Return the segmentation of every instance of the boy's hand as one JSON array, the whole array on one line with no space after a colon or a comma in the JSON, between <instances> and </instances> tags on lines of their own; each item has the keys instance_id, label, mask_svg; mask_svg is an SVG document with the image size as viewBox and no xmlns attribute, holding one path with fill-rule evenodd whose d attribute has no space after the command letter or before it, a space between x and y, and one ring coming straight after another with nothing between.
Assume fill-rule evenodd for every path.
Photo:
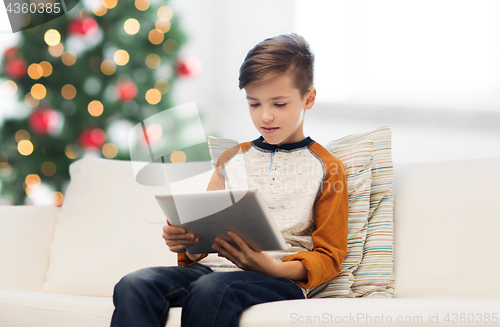
<instances>
[{"instance_id":1,"label":"boy's hand","mask_svg":"<svg viewBox=\"0 0 500 327\"><path fill-rule=\"evenodd\" d=\"M244 270L252 270L274 278L284 278L301 281L307 281L307 270L301 261L295 260L287 262L281 262L273 260L266 252L257 252L248 247L245 241L233 232L229 230L228 234L234 242L234 245L221 238L217 237L212 248L218 252L220 256L226 257L240 268Z\"/></svg>"},{"instance_id":2,"label":"boy's hand","mask_svg":"<svg viewBox=\"0 0 500 327\"><path fill-rule=\"evenodd\" d=\"M216 238L212 247L215 250L219 253L219 256L225 257L242 269L255 271L273 277L275 274L276 266L280 262L275 261L265 252L258 252L254 251L247 245L245 241L233 232L229 230L228 234L234 242L236 244L233 244L219 237Z\"/></svg>"},{"instance_id":3,"label":"boy's hand","mask_svg":"<svg viewBox=\"0 0 500 327\"><path fill-rule=\"evenodd\" d=\"M199 239L192 233L187 233L185 229L181 227L172 226L168 224L163 226L163 232L162 236L164 239L166 244L172 252L178 253L182 253L186 252L186 248L191 246L199 242Z\"/></svg>"}]
</instances>

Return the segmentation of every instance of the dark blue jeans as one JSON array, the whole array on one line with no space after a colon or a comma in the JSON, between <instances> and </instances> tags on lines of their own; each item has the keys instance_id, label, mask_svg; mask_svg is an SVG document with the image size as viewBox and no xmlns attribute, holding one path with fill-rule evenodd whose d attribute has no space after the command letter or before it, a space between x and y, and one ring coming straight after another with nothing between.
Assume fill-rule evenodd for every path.
<instances>
[{"instance_id":1,"label":"dark blue jeans","mask_svg":"<svg viewBox=\"0 0 500 327\"><path fill-rule=\"evenodd\" d=\"M157 267L145 268L129 274L122 278L115 286L113 300L115 307L111 323L111 327L164 327L168 317L169 307L182 307L181 325L185 327L192 326L215 326L219 327L228 326L238 326L240 312L252 305L268 302L304 298L301 288L291 280L285 279L275 279L256 272L248 271L224 272L213 272L210 268L197 263L184 267Z\"/></svg>"}]
</instances>

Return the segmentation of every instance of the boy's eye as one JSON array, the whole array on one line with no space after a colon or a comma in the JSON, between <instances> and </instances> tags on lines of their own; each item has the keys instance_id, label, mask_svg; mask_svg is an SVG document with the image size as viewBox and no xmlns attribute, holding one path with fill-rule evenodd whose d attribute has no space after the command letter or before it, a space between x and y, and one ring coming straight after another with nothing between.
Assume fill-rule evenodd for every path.
<instances>
[{"instance_id":1,"label":"boy's eye","mask_svg":"<svg viewBox=\"0 0 500 327\"><path fill-rule=\"evenodd\" d=\"M275 105L279 107L282 107L286 105L286 103L276 103Z\"/></svg>"},{"instance_id":2,"label":"boy's eye","mask_svg":"<svg viewBox=\"0 0 500 327\"><path fill-rule=\"evenodd\" d=\"M260 105L258 103L254 103L249 105L251 106L249 107L256 107Z\"/></svg>"}]
</instances>

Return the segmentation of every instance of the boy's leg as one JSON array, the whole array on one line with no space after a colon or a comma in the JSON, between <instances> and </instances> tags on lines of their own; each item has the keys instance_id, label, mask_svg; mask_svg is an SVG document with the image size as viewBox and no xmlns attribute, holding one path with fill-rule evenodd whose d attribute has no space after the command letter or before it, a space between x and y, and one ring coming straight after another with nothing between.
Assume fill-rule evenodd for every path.
<instances>
[{"instance_id":1,"label":"boy's leg","mask_svg":"<svg viewBox=\"0 0 500 327\"><path fill-rule=\"evenodd\" d=\"M170 307L182 306L188 292L190 283L202 276L213 272L211 269L200 264L195 263L185 267L156 267L146 268L136 271L125 276L115 285L113 297L113 302L115 306L111 323L111 327L124 327L128 326L143 327L164 327L168 317L168 311Z\"/></svg>"},{"instance_id":2,"label":"boy's leg","mask_svg":"<svg viewBox=\"0 0 500 327\"><path fill-rule=\"evenodd\" d=\"M252 305L274 301L296 299L305 299L300 287L292 281L287 279L275 279L256 272L248 271L238 271L236 272L218 272L203 276L191 283L188 295L183 304L181 325L185 327L196 326L218 327L231 326L237 327L239 323L239 314L245 309Z\"/></svg>"}]
</instances>

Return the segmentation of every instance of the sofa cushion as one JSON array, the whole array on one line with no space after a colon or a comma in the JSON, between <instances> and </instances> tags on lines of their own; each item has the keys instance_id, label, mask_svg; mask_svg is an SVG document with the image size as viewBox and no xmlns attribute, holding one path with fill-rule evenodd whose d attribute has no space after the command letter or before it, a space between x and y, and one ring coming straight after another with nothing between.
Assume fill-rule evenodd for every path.
<instances>
[{"instance_id":1,"label":"sofa cushion","mask_svg":"<svg viewBox=\"0 0 500 327\"><path fill-rule=\"evenodd\" d=\"M370 132L350 135L331 142L325 147L342 161L346 169L349 194L349 215L348 248L342 267L342 271L324 287L309 290L309 297L345 297L376 296L391 297L393 292L392 223L392 178L391 135L389 126L384 126ZM239 143L235 141L209 136L208 142L212 159L212 166L215 167L218 158L224 151ZM374 172L376 181L371 180Z\"/></svg>"},{"instance_id":2,"label":"sofa cushion","mask_svg":"<svg viewBox=\"0 0 500 327\"><path fill-rule=\"evenodd\" d=\"M356 299L336 298L334 299L318 299L279 301L251 306L241 314L239 327L255 327L270 326L274 327L289 326L399 326L403 325L416 326L453 326L456 322L460 326L498 326L498 309L500 305L500 299L372 299L360 298ZM86 327L109 327L114 307L111 298L23 292L0 291L0 326L5 326ZM182 309L179 307L170 308L166 327L180 327Z\"/></svg>"},{"instance_id":3,"label":"sofa cushion","mask_svg":"<svg viewBox=\"0 0 500 327\"><path fill-rule=\"evenodd\" d=\"M395 297L429 297L500 298L500 268L500 248L498 244L500 225L500 216L498 202L500 198L500 158L478 159L396 164L394 174L395 178L394 189L397 194L394 207L395 217Z\"/></svg>"},{"instance_id":4,"label":"sofa cushion","mask_svg":"<svg viewBox=\"0 0 500 327\"><path fill-rule=\"evenodd\" d=\"M107 297L80 296L61 294L51 294L35 292L27 292L5 291L0 291L0 326L10 327L15 326L65 327L71 326L80 327L88 326L97 327L109 327L114 308L112 299Z\"/></svg>"},{"instance_id":5,"label":"sofa cushion","mask_svg":"<svg viewBox=\"0 0 500 327\"><path fill-rule=\"evenodd\" d=\"M49 255L57 214L61 208L54 206L0 206L0 290L6 290L29 291L40 291L45 280L47 269L49 265Z\"/></svg>"},{"instance_id":6,"label":"sofa cushion","mask_svg":"<svg viewBox=\"0 0 500 327\"><path fill-rule=\"evenodd\" d=\"M176 255L169 251L162 237L162 227L165 217L154 196L168 193L169 189L164 186L144 186L137 182L130 161L90 158L75 161L70 167L71 181L57 219L50 255L50 264L42 292L96 296L112 296L114 286L125 274L145 267L177 265ZM188 189L205 190L210 175L206 174L203 178L189 185ZM198 170L200 163L187 163L176 166L184 170ZM151 171L164 172L162 164L152 163L159 166ZM169 167L177 164L165 164Z\"/></svg>"}]
</instances>

